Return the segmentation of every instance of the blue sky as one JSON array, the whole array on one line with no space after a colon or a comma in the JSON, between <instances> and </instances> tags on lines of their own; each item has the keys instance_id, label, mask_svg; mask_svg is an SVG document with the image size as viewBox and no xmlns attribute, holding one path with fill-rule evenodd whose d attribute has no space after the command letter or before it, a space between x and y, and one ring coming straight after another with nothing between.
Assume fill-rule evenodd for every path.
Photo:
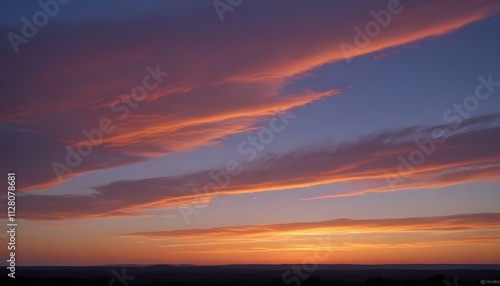
<instances>
[{"instance_id":1,"label":"blue sky","mask_svg":"<svg viewBox=\"0 0 500 286\"><path fill-rule=\"evenodd\" d=\"M354 263L378 263L361 256L359 250L378 246L365 243L370 236L383 235L392 243L380 262L402 262L405 255L422 249L423 253L414 263L463 262L460 255L451 255L449 260L434 260L432 253L447 241L453 245L445 251L481 249L472 260L485 263L500 262L488 253L499 246L494 236L500 222L498 204L500 200L499 163L500 96L497 89L462 121L458 131L442 115L475 93L481 77L500 81L500 48L498 2L474 1L453 6L451 0L440 3L402 3L404 9L348 63L338 44L353 41L355 30L372 20L370 12L386 9L388 1L376 1L355 5L320 1L314 6L299 1L245 2L226 13L221 22L211 1L106 1L74 1L60 6L57 14L15 53L7 35L1 43L2 103L0 123L2 138L2 170L17 170L20 180L19 198L27 207L19 213L29 232L46 237L39 246L28 247L37 254L27 257L30 263L81 265L98 263L195 263L206 264L263 262L252 255L240 260L235 255L249 249L278 249L271 236L247 245L255 230L266 224L279 239L300 239L309 233L336 232L342 245L352 245ZM400 158L420 149L414 140L432 140L431 129L449 129L451 136L441 144L391 191L386 174L399 172ZM6 1L0 13L0 29L5 36L12 31L21 35L22 17L30 17L41 9L35 1ZM85 141L82 131L97 128L103 119L110 119L115 130L105 135L75 167L67 163L68 150ZM75 245L110 247L94 260L78 250L44 261L54 227L77 231L60 242L59 250ZM272 139L251 160L238 149L250 139L269 129L274 120L284 128L279 132L272 131ZM245 167L239 175L228 175L228 183L202 194L192 191L214 182L212 174L227 174L227 164L233 160ZM135 88L144 88L154 79L158 81L122 120L114 110L114 101L124 108ZM390 220L407 218L432 222L446 230L435 233L432 225L415 239L413 221L404 221L409 233ZM237 243L217 248L197 244L207 232L209 243L224 245L224 241L209 236L215 229L230 238L233 234ZM336 224L325 227L323 222L345 218L353 220L343 233ZM53 162L65 163L71 170L58 178ZM133 248L129 256L117 254L117 246ZM164 262L156 251L163 253L172 247L176 250ZM170 73L160 80L151 73L151 68ZM75 233L96 234L85 242ZM243 239L232 232L237 228L250 236ZM305 230L294 223L309 222L314 226ZM349 240L345 233L368 233ZM299 257L291 245L287 245L290 257ZM296 116L287 123L280 122L280 116ZM370 220L377 220L380 230L371 228ZM196 211L187 219L181 210ZM270 252L272 262L284 263ZM455 233L452 227L462 228L464 233ZM332 258L332 263L352 262ZM439 241L427 241L435 234Z\"/></svg>"}]
</instances>

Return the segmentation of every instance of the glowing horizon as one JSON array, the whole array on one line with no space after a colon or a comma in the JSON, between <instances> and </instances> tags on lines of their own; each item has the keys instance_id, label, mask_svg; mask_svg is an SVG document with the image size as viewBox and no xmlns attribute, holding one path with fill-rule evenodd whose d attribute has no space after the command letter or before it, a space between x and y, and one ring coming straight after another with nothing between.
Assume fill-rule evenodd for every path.
<instances>
[{"instance_id":1,"label":"glowing horizon","mask_svg":"<svg viewBox=\"0 0 500 286\"><path fill-rule=\"evenodd\" d=\"M499 2L479 0L456 3L451 0L430 3L392 0L342 4L323 0L309 6L301 1L247 1L224 12L209 3L171 0L122 5L117 0L103 4L103 12L86 2L61 3L45 25L37 25L36 11L45 11L35 2L3 4L0 28L6 36L1 43L0 170L16 173L17 254L19 266L134 264L292 264L311 259L320 264L499 264L500 228L500 77ZM7 207L9 199L6 191L0 196L2 233L8 230ZM27 38L25 25L36 25L36 31ZM10 256L2 236L1 258Z\"/></svg>"}]
</instances>

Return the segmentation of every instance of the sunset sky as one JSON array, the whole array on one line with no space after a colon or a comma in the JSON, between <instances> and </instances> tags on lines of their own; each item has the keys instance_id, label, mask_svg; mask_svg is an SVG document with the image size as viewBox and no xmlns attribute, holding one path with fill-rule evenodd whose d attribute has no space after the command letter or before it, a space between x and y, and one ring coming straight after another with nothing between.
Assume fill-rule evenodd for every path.
<instances>
[{"instance_id":1,"label":"sunset sky","mask_svg":"<svg viewBox=\"0 0 500 286\"><path fill-rule=\"evenodd\" d=\"M396 263L500 263L500 1L396 1L203 0L137 1L48 1L10 1L0 2L0 170L4 189L0 194L1 261L6 264L7 172L17 173L17 253L19 265L192 264L300 263L312 259L318 263L381 264Z\"/></svg>"}]
</instances>

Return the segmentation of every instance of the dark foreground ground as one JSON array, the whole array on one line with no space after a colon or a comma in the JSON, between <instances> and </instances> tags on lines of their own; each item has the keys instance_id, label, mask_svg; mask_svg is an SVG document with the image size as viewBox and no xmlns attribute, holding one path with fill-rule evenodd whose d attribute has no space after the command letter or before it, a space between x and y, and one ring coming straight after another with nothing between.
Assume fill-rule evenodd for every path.
<instances>
[{"instance_id":1,"label":"dark foreground ground","mask_svg":"<svg viewBox=\"0 0 500 286\"><path fill-rule=\"evenodd\" d=\"M202 285L224 286L241 285L291 285L295 286L320 285L416 285L462 286L481 285L500 286L500 265L380 265L374 266L354 265L249 265L205 266L176 266L162 265L154 266L117 265L113 266L75 267L16 267L16 279L8 277L8 270L2 266L0 281L0 285L65 286L93 285L98 286L119 286Z\"/></svg>"}]
</instances>

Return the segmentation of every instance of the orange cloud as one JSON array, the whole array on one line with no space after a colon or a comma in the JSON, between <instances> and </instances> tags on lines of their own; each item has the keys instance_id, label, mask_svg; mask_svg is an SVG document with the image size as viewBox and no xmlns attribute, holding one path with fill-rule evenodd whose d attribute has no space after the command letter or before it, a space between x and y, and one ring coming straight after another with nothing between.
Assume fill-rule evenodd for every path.
<instances>
[{"instance_id":1,"label":"orange cloud","mask_svg":"<svg viewBox=\"0 0 500 286\"><path fill-rule=\"evenodd\" d=\"M324 197L355 195L370 192L386 192L416 188L432 188L483 180L496 180L498 176L500 153L497 142L491 140L499 131L498 116L484 116L463 120L461 129L457 130L448 125L425 127L417 126L400 130L388 131L370 135L357 141L308 149L304 148L283 154L268 155L245 164L241 162L242 172L236 175L231 175L225 170L213 169L171 177L160 177L147 179L120 181L97 187L96 193L90 196L62 196L28 195L23 197L24 207L21 211L22 218L40 220L60 220L70 218L94 218L110 216L138 216L145 210L184 207L207 203L213 196L283 190L339 182L348 182L362 184L368 187ZM448 136L446 141L436 145L434 153L428 156L420 166L415 166L413 172L404 172L398 177L404 180L392 189L387 180L387 173L397 173L400 166L399 156L404 156L419 148L414 141L416 134L421 138L430 138L433 129L438 127L443 129ZM473 148L476 152L467 152Z\"/></svg>"},{"instance_id":2,"label":"orange cloud","mask_svg":"<svg viewBox=\"0 0 500 286\"><path fill-rule=\"evenodd\" d=\"M253 225L204 229L188 229L150 232L128 233L120 237L135 237L140 241L154 239L160 247L165 248L171 253L181 255L192 254L217 256L217 259L237 260L239 254L251 255L253 259L259 261L255 255L265 254L276 263L287 263L300 261L305 258L314 260L318 263L346 263L345 256L355 258L349 262L365 263L373 260L367 258L368 253L374 254L373 259L378 263L400 261L408 254L417 254L412 261L450 261L464 259L449 254L460 249L468 250L474 247L478 251L498 247L500 230L500 213L483 213L481 214L466 214L436 217L424 217L389 219L372 219L364 220L340 219L318 222ZM476 260L480 257L489 261L496 261L492 255L477 254L469 256ZM445 257L435 260L436 250ZM361 250L366 254L361 256Z\"/></svg>"},{"instance_id":3,"label":"orange cloud","mask_svg":"<svg viewBox=\"0 0 500 286\"><path fill-rule=\"evenodd\" d=\"M335 2L325 1L305 6L302 1L291 1L262 6L264 2L251 3L239 11L239 18L229 25L221 25L214 17L210 5L197 12L212 17L200 17L191 15L167 20L164 16L139 19L131 19L124 24L100 23L66 26L55 24L44 28L47 33L42 42L32 41L27 49L15 57L0 54L2 94L1 121L9 126L6 135L17 136L22 143L16 148L4 147L15 152L1 165L24 171L27 179L21 189L30 189L50 186L58 183L51 166L51 162L64 160L66 144L72 146L83 140L81 130L95 128L102 118L116 116L109 108L114 100L130 93L132 88L142 82L145 66L158 64L172 75L133 110L127 120L114 122L116 128L83 164L66 176L137 162L155 156L215 144L224 137L247 130L270 114L273 109L289 110L337 93L338 91L307 91L297 94L281 94L282 88L293 76L328 63L343 60L344 54L338 46L343 42L352 43L355 33L353 28L374 20L369 11L385 9L388 2L380 0L346 5L339 9ZM449 0L436 2L419 2L405 3L400 14L392 16L392 20L358 55L363 55L449 32L496 13L500 4L494 1L466 1L458 3ZM35 163L18 160L29 149L37 149L43 154ZM17 134L19 129L27 129L32 132L30 136ZM254 25L256 11L260 16L260 25ZM303 17L296 17L296 11L302 11Z\"/></svg>"},{"instance_id":4,"label":"orange cloud","mask_svg":"<svg viewBox=\"0 0 500 286\"><path fill-rule=\"evenodd\" d=\"M484 213L482 214L469 214L435 217L400 218L396 219L368 219L364 220L344 219L337 219L319 222L293 223L266 225L255 225L231 227L225 227L206 229L189 229L166 231L132 233L124 234L124 236L134 236L156 238L154 237L167 238L177 238L181 239L192 238L216 238L225 239L248 238L261 239L260 236L264 236L270 239L276 236L283 238L296 235L300 236L332 234L361 233L380 233L403 232L448 232L490 229L500 231L500 213Z\"/></svg>"}]
</instances>

